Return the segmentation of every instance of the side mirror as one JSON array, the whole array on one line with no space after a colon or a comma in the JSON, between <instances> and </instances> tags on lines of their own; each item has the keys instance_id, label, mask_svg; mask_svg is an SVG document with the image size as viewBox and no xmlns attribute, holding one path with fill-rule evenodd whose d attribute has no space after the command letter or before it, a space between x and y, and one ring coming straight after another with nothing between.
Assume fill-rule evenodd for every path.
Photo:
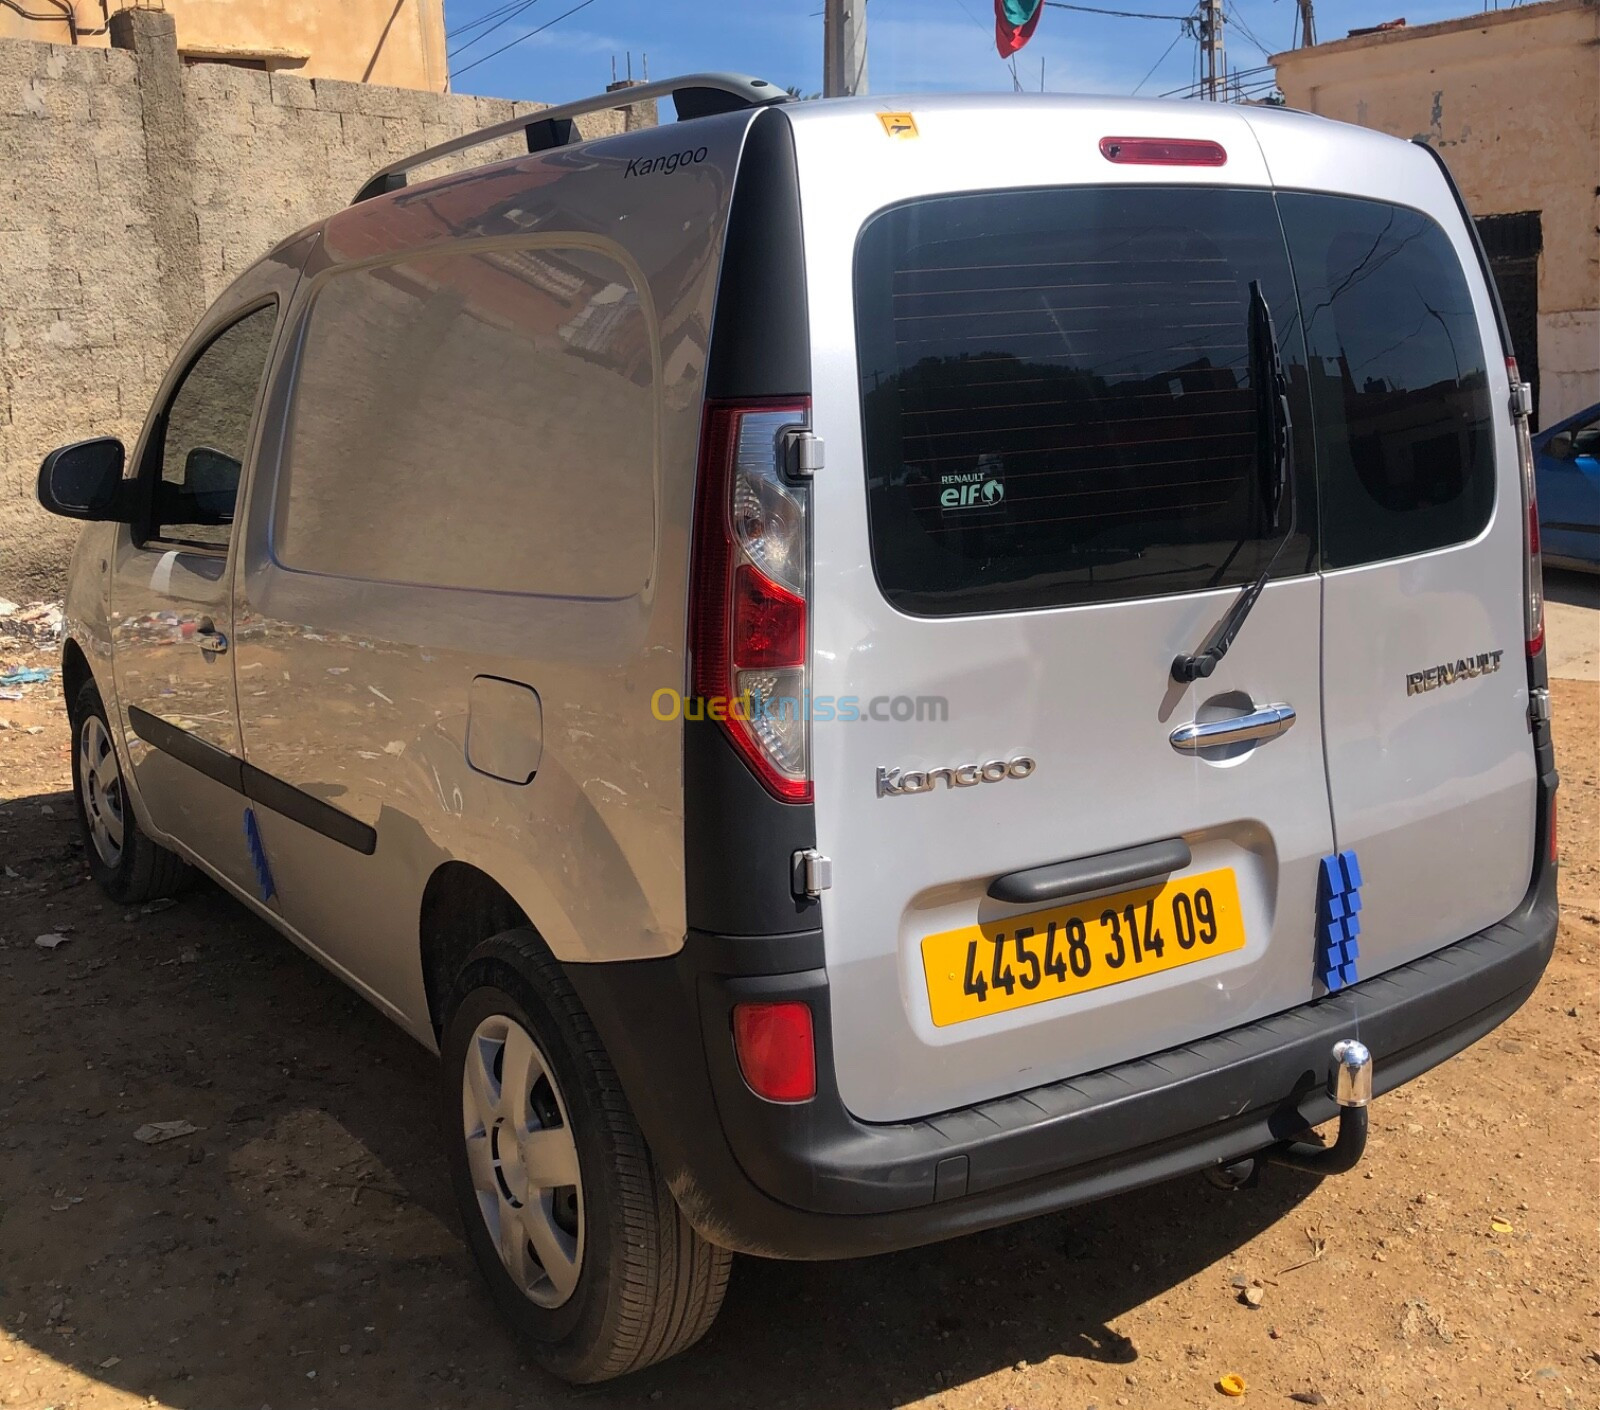
<instances>
[{"instance_id":1,"label":"side mirror","mask_svg":"<svg viewBox=\"0 0 1600 1410\"><path fill-rule=\"evenodd\" d=\"M1563 432L1552 437L1546 446L1546 453L1554 459L1561 461L1569 461L1573 459L1575 452L1573 435L1569 432Z\"/></svg>"},{"instance_id":2,"label":"side mirror","mask_svg":"<svg viewBox=\"0 0 1600 1410\"><path fill-rule=\"evenodd\" d=\"M49 512L68 518L96 521L123 521L125 498L123 491L124 447L117 438L103 437L71 444L51 452L41 464L37 485L38 502Z\"/></svg>"}]
</instances>

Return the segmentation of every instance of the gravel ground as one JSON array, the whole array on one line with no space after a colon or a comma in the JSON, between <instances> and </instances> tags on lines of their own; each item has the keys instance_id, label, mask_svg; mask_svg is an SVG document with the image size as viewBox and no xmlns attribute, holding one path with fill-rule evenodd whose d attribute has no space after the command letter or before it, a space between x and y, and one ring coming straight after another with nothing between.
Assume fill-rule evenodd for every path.
<instances>
[{"instance_id":1,"label":"gravel ground","mask_svg":"<svg viewBox=\"0 0 1600 1410\"><path fill-rule=\"evenodd\" d=\"M1374 1106L1370 1152L1354 1174L1321 1182L1272 1170L1257 1190L1227 1195L1191 1178L1067 1214L898 1256L828 1266L739 1261L723 1316L706 1343L679 1361L598 1390L572 1391L524 1364L494 1316L461 1244L433 1124L433 1060L265 926L208 886L153 914L111 906L86 879L70 807L66 721L54 680L0 711L0 1006L9 1033L0 1045L0 1405L348 1410L593 1404L737 1407L943 1406L951 1410L1222 1405L1219 1376L1242 1375L1253 1404L1409 1407L1600 1407L1600 1308L1595 1289L1600 1173L1600 690L1584 678L1553 683L1560 760L1563 922L1557 954L1539 991L1511 1021L1476 1047ZM134 1140L135 1128L155 1120L192 1122L194 1133L156 1146ZM51 665L54 656L0 645L0 662ZM1598 631L1593 610L1574 613L1560 634Z\"/></svg>"}]
</instances>

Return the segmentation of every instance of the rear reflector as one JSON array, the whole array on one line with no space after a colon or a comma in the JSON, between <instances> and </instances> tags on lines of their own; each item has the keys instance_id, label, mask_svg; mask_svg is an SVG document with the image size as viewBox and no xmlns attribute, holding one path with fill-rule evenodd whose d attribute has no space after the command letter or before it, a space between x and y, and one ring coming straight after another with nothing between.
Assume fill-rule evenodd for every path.
<instances>
[{"instance_id":1,"label":"rear reflector","mask_svg":"<svg viewBox=\"0 0 1600 1410\"><path fill-rule=\"evenodd\" d=\"M1553 791L1550 796L1548 827L1549 840L1548 847L1548 853L1550 864L1555 865L1559 863L1559 848L1556 795Z\"/></svg>"},{"instance_id":2,"label":"rear reflector","mask_svg":"<svg viewBox=\"0 0 1600 1410\"><path fill-rule=\"evenodd\" d=\"M1101 138L1099 148L1102 155L1113 163L1171 166L1221 167L1227 160L1225 149L1214 141L1191 139L1132 137L1108 137Z\"/></svg>"},{"instance_id":3,"label":"rear reflector","mask_svg":"<svg viewBox=\"0 0 1600 1410\"><path fill-rule=\"evenodd\" d=\"M816 1083L813 1027L810 1007L801 1001L769 1003L741 1003L733 1009L733 1031L736 1054L745 1081L758 1096L773 1102L803 1102L815 1097Z\"/></svg>"}]
</instances>

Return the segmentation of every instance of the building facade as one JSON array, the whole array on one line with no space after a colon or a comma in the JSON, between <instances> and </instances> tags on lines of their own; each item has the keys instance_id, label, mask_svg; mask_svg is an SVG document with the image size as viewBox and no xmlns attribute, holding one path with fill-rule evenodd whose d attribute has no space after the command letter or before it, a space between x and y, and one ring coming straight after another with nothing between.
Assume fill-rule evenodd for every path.
<instances>
[{"instance_id":1,"label":"building facade","mask_svg":"<svg viewBox=\"0 0 1600 1410\"><path fill-rule=\"evenodd\" d=\"M1442 22L1360 35L1274 55L1278 83L1290 107L1425 142L1443 155L1478 225L1505 303L1519 364L1536 388L1536 424L1547 425L1600 400L1600 4L1595 0L1551 0Z\"/></svg>"},{"instance_id":2,"label":"building facade","mask_svg":"<svg viewBox=\"0 0 1600 1410\"><path fill-rule=\"evenodd\" d=\"M25 39L61 45L107 47L110 13L125 8L165 9L175 19L179 54L185 62L225 63L249 69L443 92L448 87L443 0L163 0L19 0L15 6L0 5L0 39Z\"/></svg>"}]
</instances>

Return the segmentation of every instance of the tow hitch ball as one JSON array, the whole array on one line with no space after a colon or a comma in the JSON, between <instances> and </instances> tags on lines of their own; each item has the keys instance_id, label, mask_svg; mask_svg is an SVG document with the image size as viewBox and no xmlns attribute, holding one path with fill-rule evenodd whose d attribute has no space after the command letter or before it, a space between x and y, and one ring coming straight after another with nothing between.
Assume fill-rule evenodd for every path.
<instances>
[{"instance_id":1,"label":"tow hitch ball","mask_svg":"<svg viewBox=\"0 0 1600 1410\"><path fill-rule=\"evenodd\" d=\"M1207 1170L1208 1180L1223 1189L1235 1189L1255 1185L1263 1163L1276 1164L1318 1175L1342 1174L1355 1167L1364 1152L1368 1129L1368 1109L1372 1092L1372 1060L1368 1048L1356 1039L1337 1041L1332 1050L1327 1090L1339 1107L1339 1125L1335 1143L1326 1146L1304 1141L1285 1141L1259 1154Z\"/></svg>"},{"instance_id":2,"label":"tow hitch ball","mask_svg":"<svg viewBox=\"0 0 1600 1410\"><path fill-rule=\"evenodd\" d=\"M1339 1123L1336 1141L1329 1147L1302 1141L1285 1142L1268 1150L1265 1155L1268 1162L1319 1175L1345 1173L1356 1165L1364 1152L1368 1130L1368 1109L1372 1092L1372 1058L1366 1046L1356 1039L1344 1039L1335 1044L1332 1051L1328 1084L1329 1092L1339 1107Z\"/></svg>"}]
</instances>

